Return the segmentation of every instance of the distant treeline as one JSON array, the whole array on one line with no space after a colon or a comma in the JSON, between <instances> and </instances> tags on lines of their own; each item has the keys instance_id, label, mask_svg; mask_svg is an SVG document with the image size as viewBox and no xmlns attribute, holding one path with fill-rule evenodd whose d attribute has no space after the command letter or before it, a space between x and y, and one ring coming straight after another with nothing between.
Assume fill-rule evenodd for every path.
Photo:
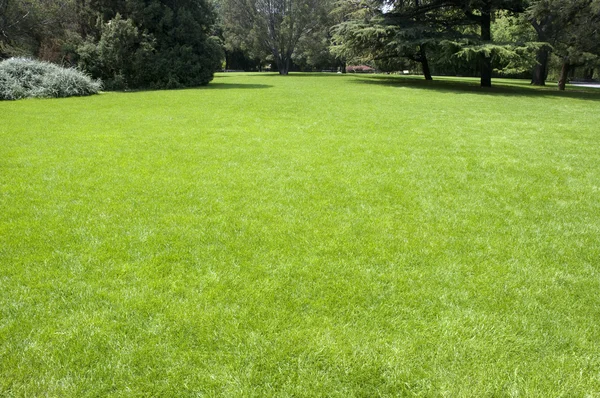
<instances>
[{"instance_id":1,"label":"distant treeline","mask_svg":"<svg viewBox=\"0 0 600 398\"><path fill-rule=\"evenodd\" d=\"M558 80L562 88L569 77L592 81L600 65L600 0L366 0L15 0L0 0L0 59L16 56L28 56L68 66L77 66L96 78L102 79L106 88L173 88L208 84L216 70L277 71L283 75L293 70L310 71L346 71L346 65L366 65L380 71L409 71L422 74L428 79L435 75L481 76L482 86L491 85L491 76L530 77L533 84L543 85L549 77Z\"/></svg>"}]
</instances>

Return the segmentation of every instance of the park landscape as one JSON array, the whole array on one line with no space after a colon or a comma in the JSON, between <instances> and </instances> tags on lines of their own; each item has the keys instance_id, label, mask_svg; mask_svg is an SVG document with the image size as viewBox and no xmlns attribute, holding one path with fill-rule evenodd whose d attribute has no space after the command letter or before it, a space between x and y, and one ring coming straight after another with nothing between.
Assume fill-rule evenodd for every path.
<instances>
[{"instance_id":1,"label":"park landscape","mask_svg":"<svg viewBox=\"0 0 600 398\"><path fill-rule=\"evenodd\" d=\"M600 91L596 79L600 64L600 0L412 0L408 1L300 0L0 0L0 397L600 397Z\"/></svg>"},{"instance_id":2,"label":"park landscape","mask_svg":"<svg viewBox=\"0 0 600 398\"><path fill-rule=\"evenodd\" d=\"M599 92L573 88L565 92L529 86L527 81L497 80L493 88L481 88L477 79L440 78L430 83L413 77L378 75L220 73L207 87L166 91L108 92L89 97L1 102L0 151L0 395L9 396L596 396L599 391L599 303L600 213Z\"/></svg>"}]
</instances>

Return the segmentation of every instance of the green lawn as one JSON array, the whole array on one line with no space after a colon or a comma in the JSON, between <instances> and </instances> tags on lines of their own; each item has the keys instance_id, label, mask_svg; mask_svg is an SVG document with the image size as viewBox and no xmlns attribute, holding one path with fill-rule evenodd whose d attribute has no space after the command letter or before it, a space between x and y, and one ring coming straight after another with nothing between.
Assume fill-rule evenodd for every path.
<instances>
[{"instance_id":1,"label":"green lawn","mask_svg":"<svg viewBox=\"0 0 600 398\"><path fill-rule=\"evenodd\" d=\"M600 91L570 92L530 88L526 82L511 81L491 89L478 88L476 80L441 79L430 83L412 78L382 76L222 74L204 89L104 94L95 97L0 102L0 396L14 397L317 397L444 396L600 397Z\"/></svg>"}]
</instances>

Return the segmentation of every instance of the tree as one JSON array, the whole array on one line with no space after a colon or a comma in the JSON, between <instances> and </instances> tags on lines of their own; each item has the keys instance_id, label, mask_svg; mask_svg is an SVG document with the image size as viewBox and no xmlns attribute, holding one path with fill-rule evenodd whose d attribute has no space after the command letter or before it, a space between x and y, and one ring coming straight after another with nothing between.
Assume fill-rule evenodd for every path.
<instances>
[{"instance_id":1,"label":"tree","mask_svg":"<svg viewBox=\"0 0 600 398\"><path fill-rule=\"evenodd\" d=\"M273 58L281 75L288 75L293 55L301 40L305 39L311 32L321 26L327 15L328 2L320 0L223 0L223 16L226 32L230 39L239 41L242 47L251 54L261 56L268 54Z\"/></svg>"},{"instance_id":2,"label":"tree","mask_svg":"<svg viewBox=\"0 0 600 398\"><path fill-rule=\"evenodd\" d=\"M34 14L19 2L12 0L0 0L0 60L15 55L21 55L18 47L26 46L28 41L31 42L33 38L33 30L31 26Z\"/></svg>"},{"instance_id":3,"label":"tree","mask_svg":"<svg viewBox=\"0 0 600 398\"><path fill-rule=\"evenodd\" d=\"M115 17L106 23L101 24L100 39L96 42L88 41L78 49L80 58L79 63L81 67L89 72L94 76L102 79L106 88L111 89L121 89L129 87L139 87L145 85L145 64L151 62L156 45L154 37L146 33L140 32L131 19L124 19L117 13Z\"/></svg>"},{"instance_id":4,"label":"tree","mask_svg":"<svg viewBox=\"0 0 600 398\"><path fill-rule=\"evenodd\" d=\"M561 69L559 81L559 89L564 90L566 85L567 77L570 70L577 66L584 66L597 61L600 54L600 1L596 0L535 0L527 11L528 17L538 35L539 40L547 42L548 46L544 47L538 54L539 68L534 72L533 84L545 85L546 68L551 49L561 60Z\"/></svg>"},{"instance_id":5,"label":"tree","mask_svg":"<svg viewBox=\"0 0 600 398\"><path fill-rule=\"evenodd\" d=\"M73 0L44 1L40 0L25 1L21 0L0 0L0 59L15 56L38 55L43 48L51 46L53 41L64 39L64 34L75 19Z\"/></svg>"},{"instance_id":6,"label":"tree","mask_svg":"<svg viewBox=\"0 0 600 398\"><path fill-rule=\"evenodd\" d=\"M346 2L345 7L349 18L334 27L335 52L340 55L359 62L372 62L382 65L393 65L398 58L404 58L421 64L425 79L432 80L426 48L436 43L440 36L439 28L426 19L424 14L411 13L415 7L421 6L421 0L412 0L412 3L396 2L393 8L385 3L379 2L366 3L358 2Z\"/></svg>"},{"instance_id":7,"label":"tree","mask_svg":"<svg viewBox=\"0 0 600 398\"><path fill-rule=\"evenodd\" d=\"M374 10L380 14L367 20L355 19L340 25L336 28L339 36L348 48L362 52L370 52L372 57L383 58L397 56L408 58L421 63L426 78L430 78L429 69L428 50L435 46L440 55L444 53L448 56L461 57L469 60L476 59L480 66L481 86L490 87L494 59L502 60L523 58L528 46L516 46L512 44L493 43L491 26L494 15L500 11L519 12L524 8L524 0L400 0L389 2L382 0L375 0ZM476 27L475 31L469 27Z\"/></svg>"},{"instance_id":8,"label":"tree","mask_svg":"<svg viewBox=\"0 0 600 398\"><path fill-rule=\"evenodd\" d=\"M474 53L478 54L481 73L481 81L480 83L482 87L491 87L491 82L493 67L492 61L494 56L501 57L520 57L519 49L509 45L496 44L492 43L492 31L491 26L495 13L502 10L517 13L523 11L525 4L523 0L456 0L444 1L440 0L438 4L441 3L446 7L460 10L463 14L466 21L470 21L479 27L479 41L473 44L467 44L461 53L467 55Z\"/></svg>"},{"instance_id":9,"label":"tree","mask_svg":"<svg viewBox=\"0 0 600 398\"><path fill-rule=\"evenodd\" d=\"M95 28L90 28L89 38L86 44L78 49L82 57L81 65L89 70L95 77L109 76L129 88L142 87L171 88L204 85L211 81L214 73L221 65L222 54L219 43L210 37L215 18L212 6L205 0L180 0L176 2L169 0L94 0L89 4L99 17L99 21Z\"/></svg>"}]
</instances>

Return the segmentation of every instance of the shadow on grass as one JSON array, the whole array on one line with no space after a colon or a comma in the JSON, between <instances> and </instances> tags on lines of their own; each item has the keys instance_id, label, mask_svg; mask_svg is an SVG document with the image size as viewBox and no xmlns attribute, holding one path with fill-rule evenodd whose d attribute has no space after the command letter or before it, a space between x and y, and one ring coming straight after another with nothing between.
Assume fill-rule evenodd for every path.
<instances>
[{"instance_id":1,"label":"shadow on grass","mask_svg":"<svg viewBox=\"0 0 600 398\"><path fill-rule=\"evenodd\" d=\"M261 84L250 84L234 83L230 83L212 82L207 85L208 86L198 87L194 89L211 90L215 90L236 89L262 89L271 88L271 85Z\"/></svg>"},{"instance_id":2,"label":"shadow on grass","mask_svg":"<svg viewBox=\"0 0 600 398\"><path fill-rule=\"evenodd\" d=\"M204 86L188 87L168 89L139 89L119 91L120 90L107 90L107 92L128 93L153 92L174 91L184 91L207 90L215 90L238 89L265 89L273 87L272 85L260 84L229 83L214 82L214 81Z\"/></svg>"},{"instance_id":3,"label":"shadow on grass","mask_svg":"<svg viewBox=\"0 0 600 398\"><path fill-rule=\"evenodd\" d=\"M492 81L492 88L486 88L480 87L478 81L470 80L461 81L440 79L429 81L413 77L375 76L371 76L359 75L352 81L357 84L374 85L380 85L394 87L403 87L461 94L512 96L568 98L596 101L600 101L600 89L586 89L579 87L567 87L567 91L558 91L557 88L550 86L543 87L531 86L526 83L516 82L509 80L497 79Z\"/></svg>"}]
</instances>

